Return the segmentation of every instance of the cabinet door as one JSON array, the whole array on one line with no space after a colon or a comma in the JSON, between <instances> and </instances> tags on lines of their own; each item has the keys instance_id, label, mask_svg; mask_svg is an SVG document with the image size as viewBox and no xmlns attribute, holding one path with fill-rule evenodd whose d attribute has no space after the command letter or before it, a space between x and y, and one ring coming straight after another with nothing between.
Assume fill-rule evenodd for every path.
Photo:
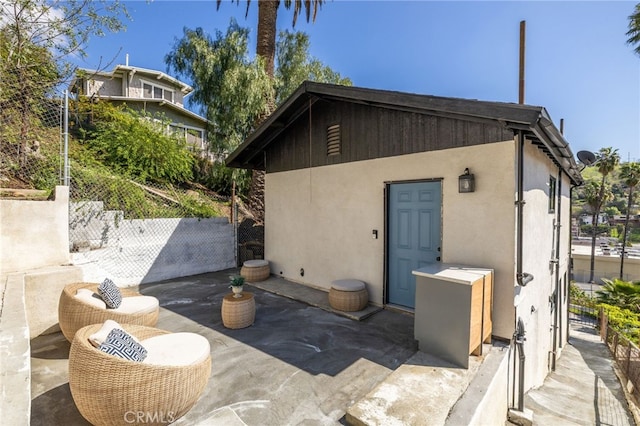
<instances>
[{"instance_id":1,"label":"cabinet door","mask_svg":"<svg viewBox=\"0 0 640 426\"><path fill-rule=\"evenodd\" d=\"M471 284L470 290L471 292L470 320L469 337L469 354L480 355L482 352L482 336L483 332L482 328L483 324L483 297L484 293L483 286L483 278L480 278Z\"/></svg>"}]
</instances>

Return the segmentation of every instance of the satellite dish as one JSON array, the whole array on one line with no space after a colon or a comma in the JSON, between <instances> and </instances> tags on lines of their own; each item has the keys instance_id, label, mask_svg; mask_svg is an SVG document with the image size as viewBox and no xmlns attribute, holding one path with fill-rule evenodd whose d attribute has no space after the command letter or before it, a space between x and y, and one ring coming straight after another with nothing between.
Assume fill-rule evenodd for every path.
<instances>
[{"instance_id":1,"label":"satellite dish","mask_svg":"<svg viewBox=\"0 0 640 426\"><path fill-rule=\"evenodd\" d=\"M596 159L596 158L595 154L589 151L584 150L579 152L578 151L577 156L580 162L586 166L589 166L595 163Z\"/></svg>"}]
</instances>

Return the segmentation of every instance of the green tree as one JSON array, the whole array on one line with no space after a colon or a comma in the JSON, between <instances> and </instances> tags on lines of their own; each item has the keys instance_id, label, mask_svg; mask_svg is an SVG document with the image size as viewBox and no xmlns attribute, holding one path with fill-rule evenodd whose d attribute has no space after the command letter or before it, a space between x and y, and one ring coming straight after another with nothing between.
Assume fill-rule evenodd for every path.
<instances>
[{"instance_id":1,"label":"green tree","mask_svg":"<svg viewBox=\"0 0 640 426\"><path fill-rule=\"evenodd\" d=\"M273 0L271 1L258 1L258 17L257 32L256 55L261 58L266 74L272 78L274 77L274 65L276 50L277 18L277 14L280 4L284 4L285 9L293 9L293 15L292 26L295 27L299 15L304 9L307 22L312 18L314 23L318 12L325 0L283 0ZM264 172L253 169L250 188L249 201L249 206L259 222L263 222L264 216ZM256 125L265 119L275 108L275 102L270 98L267 112L256 119ZM248 14L250 0L247 0L245 18ZM217 0L218 10L223 0ZM238 5L241 0L235 0Z\"/></svg>"},{"instance_id":2,"label":"green tree","mask_svg":"<svg viewBox=\"0 0 640 426\"><path fill-rule=\"evenodd\" d=\"M350 86L352 83L349 78L343 78L340 74L329 67L324 65L320 60L309 56L310 41L308 35L302 32L297 32L293 33L286 30L280 32L277 44L277 68L275 72L276 84L276 103L280 104L296 90L302 82L306 80Z\"/></svg>"},{"instance_id":3,"label":"green tree","mask_svg":"<svg viewBox=\"0 0 640 426\"><path fill-rule=\"evenodd\" d=\"M591 203L587 203L593 207L592 223L593 225L592 232L591 254L590 265L590 277L589 282L593 282L594 278L595 258L595 249L597 233L597 220L602 207L607 200L611 198L611 194L604 194L607 190L606 181L607 176L615 169L620 159L616 149L609 147L600 149L596 156L596 160L595 165L602 177L597 197L593 199L593 194L591 194Z\"/></svg>"},{"instance_id":4,"label":"green tree","mask_svg":"<svg viewBox=\"0 0 640 426\"><path fill-rule=\"evenodd\" d=\"M256 54L264 60L263 64L266 72L269 76L274 77L276 48L277 22L277 14L280 4L283 3L285 8L289 10L293 7L293 12L292 27L295 27L299 14L304 10L307 22L311 20L315 22L317 14L325 0L283 0L274 0L272 1L258 1L258 20L257 33ZM248 14L251 0L247 0L246 7L245 18ZM216 0L218 10L223 0ZM241 0L234 0L238 5Z\"/></svg>"},{"instance_id":5,"label":"green tree","mask_svg":"<svg viewBox=\"0 0 640 426\"><path fill-rule=\"evenodd\" d=\"M635 5L634 12L627 18L629 19L628 30L626 34L628 38L627 43L632 46L635 46L634 50L636 54L640 55L640 3Z\"/></svg>"},{"instance_id":6,"label":"green tree","mask_svg":"<svg viewBox=\"0 0 640 426\"><path fill-rule=\"evenodd\" d=\"M217 32L215 38L210 37L200 27L195 30L185 29L182 38L176 40L172 51L164 57L169 70L192 82L195 89L190 100L212 124L209 139L212 151L219 158L223 158L249 136L260 116L269 110L269 99L284 100L303 80L310 80L340 84L351 84L350 80L342 77L316 59L309 58L309 40L307 34L282 32L279 36L277 70L273 79L266 74L259 56L254 60L249 60L248 43L249 30L239 27L233 19L226 33ZM218 187L222 186L219 178L229 177L229 173L221 171L216 163L211 173ZM242 180L246 173L234 169L232 177L237 180Z\"/></svg>"},{"instance_id":7,"label":"green tree","mask_svg":"<svg viewBox=\"0 0 640 426\"><path fill-rule=\"evenodd\" d=\"M266 73L259 59L253 60L248 59L248 29L239 27L233 19L225 35L217 30L215 40L200 27L193 30L185 28L181 39L176 38L172 51L165 56L165 62L176 75L192 82L195 88L189 101L192 106L198 106L200 114L206 117L214 125L209 130L209 140L212 153L221 156L227 154L238 146L254 127L256 118L267 111L268 105L266 100L273 97L272 81Z\"/></svg>"},{"instance_id":8,"label":"green tree","mask_svg":"<svg viewBox=\"0 0 640 426\"><path fill-rule=\"evenodd\" d=\"M49 50L44 47L25 41L20 42L21 46L18 52L14 45L15 40L9 28L4 27L0 29L0 123L0 151L2 155L2 165L4 169L13 169L17 175L26 180L27 163L31 149L30 145L43 138L43 126L40 118L48 104L46 100L52 89L59 79L59 71Z\"/></svg>"},{"instance_id":9,"label":"green tree","mask_svg":"<svg viewBox=\"0 0 640 426\"><path fill-rule=\"evenodd\" d=\"M628 189L628 198L623 235L619 279L623 280L624 264L624 260L625 258L624 253L626 249L627 237L630 216L633 203L634 191L636 187L640 184L640 163L636 162L628 162L621 165L620 177Z\"/></svg>"},{"instance_id":10,"label":"green tree","mask_svg":"<svg viewBox=\"0 0 640 426\"><path fill-rule=\"evenodd\" d=\"M39 121L39 112L47 105L53 89L71 75L71 66L67 59L72 55L85 57L84 48L90 37L104 35L105 31L118 31L124 28L120 18L128 15L124 6L119 1L57 0L1 0L0 5L0 120L3 124L2 135L10 135L0 140L3 166L14 163L22 167L26 164L30 145L37 142L43 126Z\"/></svg>"}]
</instances>

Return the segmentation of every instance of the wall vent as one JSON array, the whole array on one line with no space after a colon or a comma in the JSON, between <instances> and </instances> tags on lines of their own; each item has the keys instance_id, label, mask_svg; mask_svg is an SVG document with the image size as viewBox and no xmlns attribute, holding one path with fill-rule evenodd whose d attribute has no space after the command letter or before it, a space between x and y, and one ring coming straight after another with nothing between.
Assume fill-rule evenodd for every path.
<instances>
[{"instance_id":1,"label":"wall vent","mask_svg":"<svg viewBox=\"0 0 640 426\"><path fill-rule=\"evenodd\" d=\"M335 124L337 125L332 125L327 128L327 156L339 155L341 152L341 141L340 124Z\"/></svg>"}]
</instances>

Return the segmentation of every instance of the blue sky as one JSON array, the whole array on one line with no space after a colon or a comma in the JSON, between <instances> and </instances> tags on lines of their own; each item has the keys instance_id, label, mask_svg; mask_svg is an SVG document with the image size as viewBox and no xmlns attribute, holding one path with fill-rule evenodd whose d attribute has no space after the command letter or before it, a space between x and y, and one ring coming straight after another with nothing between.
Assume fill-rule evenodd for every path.
<instances>
[{"instance_id":1,"label":"blue sky","mask_svg":"<svg viewBox=\"0 0 640 426\"><path fill-rule=\"evenodd\" d=\"M313 24L300 18L295 29L309 34L311 55L352 81L355 86L442 96L505 102L518 102L518 65L520 21L526 20L526 40L525 103L545 107L558 127L564 118L564 133L574 153L584 149L594 151L610 146L618 149L623 160L640 160L640 59L626 43L627 20L636 2L618 1L355 1L332 0L324 4ZM170 52L177 37L181 37L183 29L201 27L212 35L217 30L225 32L233 16L241 26L251 28L251 51L255 49L257 17L257 0L251 2L249 16L245 19L246 2L241 0L240 4L224 2L217 12L215 1L156 1L125 2L132 17L125 32L91 39L87 49L88 57L77 65L92 69L113 61L109 68L123 63L128 52L130 65L166 71L164 56ZM292 12L280 7L277 29L291 29Z\"/></svg>"}]
</instances>

